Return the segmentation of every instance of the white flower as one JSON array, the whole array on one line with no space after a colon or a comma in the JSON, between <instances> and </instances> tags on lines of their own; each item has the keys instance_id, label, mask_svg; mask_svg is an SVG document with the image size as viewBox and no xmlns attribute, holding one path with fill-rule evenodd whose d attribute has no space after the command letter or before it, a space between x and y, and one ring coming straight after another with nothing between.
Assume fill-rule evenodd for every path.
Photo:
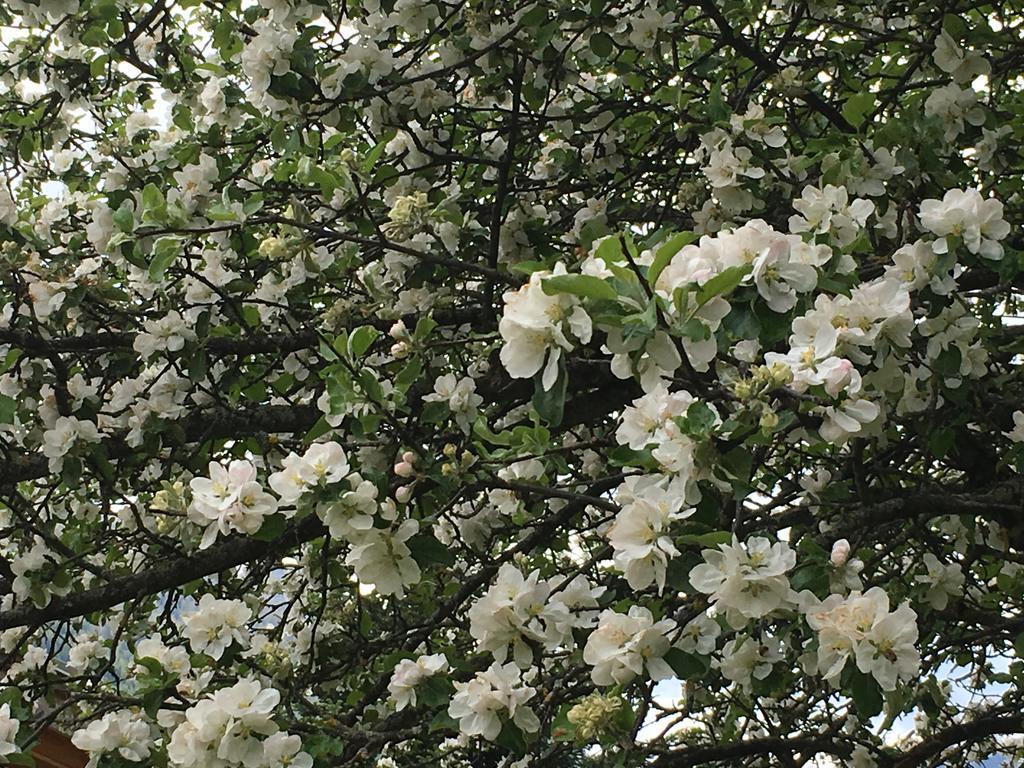
<instances>
[{"instance_id":1,"label":"white flower","mask_svg":"<svg viewBox=\"0 0 1024 768\"><path fill-rule=\"evenodd\" d=\"M183 615L184 632L193 651L204 653L215 659L219 659L227 648L234 643L245 646L249 641L249 633L246 623L252 618L252 610L242 602L237 600L219 599L207 593L202 596L195 611Z\"/></svg>"},{"instance_id":2,"label":"white flower","mask_svg":"<svg viewBox=\"0 0 1024 768\"><path fill-rule=\"evenodd\" d=\"M213 190L213 184L217 179L219 174L216 161L212 156L202 153L197 163L186 165L182 170L174 172L173 177L179 187L168 190L167 197L169 203L178 202L186 212L191 213L196 210L202 198L211 194Z\"/></svg>"},{"instance_id":3,"label":"white flower","mask_svg":"<svg viewBox=\"0 0 1024 768\"><path fill-rule=\"evenodd\" d=\"M684 415L694 398L686 391L669 392L666 385L662 384L647 394L633 401L632 405L623 409L616 435L617 442L621 445L626 445L635 450L641 450L653 443L660 442L659 432L676 417Z\"/></svg>"},{"instance_id":4,"label":"white flower","mask_svg":"<svg viewBox=\"0 0 1024 768\"><path fill-rule=\"evenodd\" d=\"M899 678L909 682L916 675L920 667L921 657L914 644L918 640L917 616L907 603L903 603L897 610L879 619L865 635L863 640L856 645L856 663L861 672L872 674L885 692L895 690Z\"/></svg>"},{"instance_id":5,"label":"white flower","mask_svg":"<svg viewBox=\"0 0 1024 768\"><path fill-rule=\"evenodd\" d=\"M189 519L198 524L207 526L200 544L201 550L209 547L218 535L236 531L250 535L259 531L265 517L274 514L277 509L277 499L265 492L256 479L256 470L251 462L243 460L232 460L227 469L217 462L209 462L209 478L194 478L189 482L194 498L188 510Z\"/></svg>"},{"instance_id":6,"label":"white flower","mask_svg":"<svg viewBox=\"0 0 1024 768\"><path fill-rule=\"evenodd\" d=\"M945 609L951 596L958 596L962 594L965 577L959 564L953 563L944 566L933 553L924 553L923 562L927 570L926 574L915 576L917 583L928 584L927 600L932 607L938 610Z\"/></svg>"},{"instance_id":7,"label":"white flower","mask_svg":"<svg viewBox=\"0 0 1024 768\"><path fill-rule=\"evenodd\" d=\"M654 47L658 33L668 28L674 20L675 13L660 13L653 5L649 5L640 12L630 18L630 27L629 40L633 45L642 50L648 50Z\"/></svg>"},{"instance_id":8,"label":"white flower","mask_svg":"<svg viewBox=\"0 0 1024 768\"><path fill-rule=\"evenodd\" d=\"M283 731L279 731L270 735L263 743L263 768L312 768L313 760L312 755L301 751L302 745L300 737Z\"/></svg>"},{"instance_id":9,"label":"white flower","mask_svg":"<svg viewBox=\"0 0 1024 768\"><path fill-rule=\"evenodd\" d=\"M672 668L662 658L671 646L668 636L676 627L676 622L670 618L655 622L652 613L644 607L632 605L627 615L608 609L600 614L597 627L591 634L584 649L583 660L592 667L591 678L596 685L625 685L646 670L649 678L656 681L673 676Z\"/></svg>"},{"instance_id":10,"label":"white flower","mask_svg":"<svg viewBox=\"0 0 1024 768\"><path fill-rule=\"evenodd\" d=\"M1015 443L1024 442L1024 411L1016 410L1012 415L1014 426L1010 431L1003 432L1003 435L1007 437Z\"/></svg>"},{"instance_id":11,"label":"white flower","mask_svg":"<svg viewBox=\"0 0 1024 768\"><path fill-rule=\"evenodd\" d=\"M12 227L17 223L18 217L18 211L16 203L7 184L0 181L0 222L8 227Z\"/></svg>"},{"instance_id":12,"label":"white flower","mask_svg":"<svg viewBox=\"0 0 1024 768\"><path fill-rule=\"evenodd\" d=\"M847 562L851 549L849 541L846 538L835 541L831 549L830 560L831 564L837 568L843 567Z\"/></svg>"},{"instance_id":13,"label":"white flower","mask_svg":"<svg viewBox=\"0 0 1024 768\"><path fill-rule=\"evenodd\" d=\"M460 732L467 736L481 736L492 741L496 739L501 731L501 720L498 713L505 713L523 732L537 732L540 727L539 720L531 708L524 704L537 694L534 688L522 685L520 669L513 663L502 665L495 661L487 670L480 672L470 682L454 682L456 691L448 708L448 715L459 720Z\"/></svg>"},{"instance_id":14,"label":"white flower","mask_svg":"<svg viewBox=\"0 0 1024 768\"><path fill-rule=\"evenodd\" d=\"M740 635L726 643L723 648L721 660L717 663L724 677L749 690L754 679L762 680L770 674L775 663L783 658L783 648L781 640L776 637L766 637L758 641L748 636Z\"/></svg>"},{"instance_id":15,"label":"white flower","mask_svg":"<svg viewBox=\"0 0 1024 768\"><path fill-rule=\"evenodd\" d=\"M16 739L20 726L20 721L11 716L10 705L5 702L0 708L0 759L20 751L16 743Z\"/></svg>"},{"instance_id":16,"label":"white flower","mask_svg":"<svg viewBox=\"0 0 1024 768\"><path fill-rule=\"evenodd\" d=\"M78 748L91 753L90 763L94 764L100 755L116 751L124 759L133 762L145 762L150 754L150 748L154 742L150 726L140 714L123 709L106 713L101 719L92 721L86 728L77 730L72 736L71 741Z\"/></svg>"},{"instance_id":17,"label":"white flower","mask_svg":"<svg viewBox=\"0 0 1024 768\"><path fill-rule=\"evenodd\" d=\"M712 654L716 647L716 642L722 631L721 627L718 622L709 616L706 612L702 612L685 625L676 643L677 647L686 652L707 656Z\"/></svg>"},{"instance_id":18,"label":"white flower","mask_svg":"<svg viewBox=\"0 0 1024 768\"><path fill-rule=\"evenodd\" d=\"M839 406L829 406L822 409L823 422L819 429L821 437L828 442L840 445L861 432L879 417L881 412L878 404L866 399L850 399L845 401Z\"/></svg>"},{"instance_id":19,"label":"white flower","mask_svg":"<svg viewBox=\"0 0 1024 768\"><path fill-rule=\"evenodd\" d=\"M143 325L144 331L137 335L133 343L133 348L144 360L157 352L173 353L181 351L186 341L195 340L195 334L178 311L171 311L160 318L145 321Z\"/></svg>"},{"instance_id":20,"label":"white flower","mask_svg":"<svg viewBox=\"0 0 1024 768\"><path fill-rule=\"evenodd\" d=\"M918 211L922 227L941 238L951 235L962 236L965 245L971 253L997 260L1003 257L1003 247L998 241L1003 239L1010 233L1010 224L1003 219L1003 203L993 198L983 198L978 189L952 190L947 191L941 201L933 199L923 200ZM946 252L947 245L944 239L935 242L933 246L938 254Z\"/></svg>"},{"instance_id":21,"label":"white flower","mask_svg":"<svg viewBox=\"0 0 1024 768\"><path fill-rule=\"evenodd\" d=\"M49 580L40 577L32 578L31 574L44 569L58 560L42 538L36 534L32 547L11 559L11 570L15 577L12 584L13 591L19 600L31 598L39 605L44 605L49 602L51 594L64 594L70 587L59 588Z\"/></svg>"},{"instance_id":22,"label":"white flower","mask_svg":"<svg viewBox=\"0 0 1024 768\"><path fill-rule=\"evenodd\" d=\"M829 574L831 591L838 593L848 590L863 590L863 585L859 575L864 567L863 561L857 558L850 558L851 547L847 539L839 539L833 545L830 555L830 562L832 569Z\"/></svg>"},{"instance_id":23,"label":"white flower","mask_svg":"<svg viewBox=\"0 0 1024 768\"><path fill-rule=\"evenodd\" d=\"M479 406L483 403L483 398L476 393L476 383L471 377L465 377L457 380L453 374L443 374L436 379L434 385L434 392L423 397L424 402L443 402L447 403L459 426L465 433L469 435L471 424L475 421Z\"/></svg>"},{"instance_id":24,"label":"white flower","mask_svg":"<svg viewBox=\"0 0 1024 768\"><path fill-rule=\"evenodd\" d=\"M271 717L280 700L280 694L272 688L264 688L256 679L242 679L232 686L216 690L187 710L183 719L175 727L167 747L167 754L171 764L185 768L204 768L211 765L277 766L290 764L294 768L309 768L312 760L304 753L296 753L297 742L280 738L270 743L269 748L257 736L271 736L280 730Z\"/></svg>"},{"instance_id":25,"label":"white flower","mask_svg":"<svg viewBox=\"0 0 1024 768\"><path fill-rule=\"evenodd\" d=\"M333 441L322 443L313 443L301 458L292 451L282 462L282 469L270 475L267 482L284 504L294 504L309 488L333 484L339 482L349 474L350 468L348 459L341 445Z\"/></svg>"},{"instance_id":26,"label":"white flower","mask_svg":"<svg viewBox=\"0 0 1024 768\"><path fill-rule=\"evenodd\" d=\"M943 29L936 40L933 58L937 66L943 71L952 75L956 83L965 83L973 80L980 75L987 75L990 71L990 66L988 61L978 54L972 52L968 53Z\"/></svg>"},{"instance_id":27,"label":"white flower","mask_svg":"<svg viewBox=\"0 0 1024 768\"><path fill-rule=\"evenodd\" d=\"M670 533L672 523L690 516L694 511L678 509L685 503L678 483L663 475L630 476L615 492L615 500L622 506L612 525L605 534L614 550L614 562L624 573L631 588L640 590L656 582L660 593L664 590L668 558L680 555L673 543Z\"/></svg>"},{"instance_id":28,"label":"white flower","mask_svg":"<svg viewBox=\"0 0 1024 768\"><path fill-rule=\"evenodd\" d=\"M136 645L136 657L140 659L147 658L157 661L162 668L180 676L186 675L191 669L191 663L189 655L185 648L180 646L167 647L159 636L153 636L140 640Z\"/></svg>"},{"instance_id":29,"label":"white flower","mask_svg":"<svg viewBox=\"0 0 1024 768\"><path fill-rule=\"evenodd\" d=\"M795 261L785 240L779 240L760 254L753 262L753 275L759 294L764 298L770 309L776 312L786 312L796 306L797 294L812 290L817 283L817 273L813 266Z\"/></svg>"},{"instance_id":30,"label":"white flower","mask_svg":"<svg viewBox=\"0 0 1024 768\"><path fill-rule=\"evenodd\" d=\"M395 667L389 684L388 689L395 701L396 711L401 711L407 706L415 706L417 702L416 687L431 676L448 671L448 662L444 654L420 655L415 661L407 659L400 661Z\"/></svg>"},{"instance_id":31,"label":"white flower","mask_svg":"<svg viewBox=\"0 0 1024 768\"><path fill-rule=\"evenodd\" d=\"M55 311L61 307L66 296L65 286L59 283L42 280L34 280L28 284L28 296L32 304L32 311L38 320L46 320Z\"/></svg>"},{"instance_id":32,"label":"white flower","mask_svg":"<svg viewBox=\"0 0 1024 768\"><path fill-rule=\"evenodd\" d=\"M800 593L799 604L809 626L817 633L818 643L817 656L810 671L816 671L835 685L849 658L854 657L860 671L873 675L884 690L894 690L898 678L909 680L917 671L921 657L913 646L917 639L916 613L905 603L890 614L888 595L880 587L874 587L865 593L853 592L848 596L832 595L820 602L809 590Z\"/></svg>"},{"instance_id":33,"label":"white flower","mask_svg":"<svg viewBox=\"0 0 1024 768\"><path fill-rule=\"evenodd\" d=\"M710 601L723 611L728 622L735 629L742 629L750 619L760 618L788 605L792 599L792 593L786 573L795 566L796 555L786 542L780 541L773 543L762 537L753 537L744 545L739 543L734 536L731 544L721 544L718 549L706 549L701 552L705 562L694 567L689 574L690 582L696 590L710 595Z\"/></svg>"},{"instance_id":34,"label":"white flower","mask_svg":"<svg viewBox=\"0 0 1024 768\"><path fill-rule=\"evenodd\" d=\"M793 202L793 207L801 215L795 215L789 218L790 233L831 233L838 244L844 246L852 243L866 223L867 219L874 210L874 203L861 197L850 202L846 187L828 184L822 189L811 186L805 186L801 193L801 197Z\"/></svg>"},{"instance_id":35,"label":"white flower","mask_svg":"<svg viewBox=\"0 0 1024 768\"><path fill-rule=\"evenodd\" d=\"M558 375L558 365L562 352L574 349L567 332L584 344L590 341L592 330L591 321L575 296L564 294L547 295L543 289L543 279L549 276L567 274L564 265L558 263L553 272L539 271L531 274L529 282L516 291L507 292L504 297L505 309L499 324L499 331L504 342L500 354L500 360L512 378L529 378L543 369L542 384L545 391L554 385Z\"/></svg>"},{"instance_id":36,"label":"white flower","mask_svg":"<svg viewBox=\"0 0 1024 768\"><path fill-rule=\"evenodd\" d=\"M851 754L851 758L847 764L848 768L877 768L877 764L868 749L862 745L856 745Z\"/></svg>"},{"instance_id":37,"label":"white flower","mask_svg":"<svg viewBox=\"0 0 1024 768\"><path fill-rule=\"evenodd\" d=\"M514 663L525 669L533 665L534 653L528 641L540 644L543 648L554 649L560 646L572 646L572 628L583 624L572 615L566 602L560 599L549 599L554 583L541 579L537 570L526 576L512 564L506 563L499 569L496 580L487 591L469 610L470 634L477 640L479 649L491 652L497 662L504 663L511 647Z\"/></svg>"},{"instance_id":38,"label":"white flower","mask_svg":"<svg viewBox=\"0 0 1024 768\"><path fill-rule=\"evenodd\" d=\"M84 639L75 643L71 648L68 655L67 667L74 675L79 675L88 670L105 650L103 643L94 639Z\"/></svg>"},{"instance_id":39,"label":"white flower","mask_svg":"<svg viewBox=\"0 0 1024 768\"><path fill-rule=\"evenodd\" d=\"M378 489L370 480L365 480L357 473L352 473L345 478L350 490L343 491L334 502L317 505L317 513L329 530L332 537L353 541L362 536L373 527L375 513L378 507L377 499Z\"/></svg>"},{"instance_id":40,"label":"white flower","mask_svg":"<svg viewBox=\"0 0 1024 768\"><path fill-rule=\"evenodd\" d=\"M722 136L716 141L708 139L709 133L701 138L707 152L707 159L702 171L712 186L719 190L739 184L742 177L753 179L763 178L765 174L764 169L752 164L754 153L747 147L735 147L727 136Z\"/></svg>"},{"instance_id":41,"label":"white flower","mask_svg":"<svg viewBox=\"0 0 1024 768\"><path fill-rule=\"evenodd\" d=\"M387 530L371 527L359 534L353 541L345 562L354 567L358 580L364 584L372 584L377 592L384 595L395 595L399 598L405 597L405 588L418 583L421 574L419 566L413 558L406 542L418 532L419 524L416 520L406 519L393 530Z\"/></svg>"},{"instance_id":42,"label":"white flower","mask_svg":"<svg viewBox=\"0 0 1024 768\"><path fill-rule=\"evenodd\" d=\"M52 428L45 431L43 435L42 453L49 459L49 467L51 472L59 472L63 464L64 457L71 452L77 442L93 443L99 442L100 438L96 425L92 421L82 420L72 416L61 416L56 419Z\"/></svg>"},{"instance_id":43,"label":"white flower","mask_svg":"<svg viewBox=\"0 0 1024 768\"><path fill-rule=\"evenodd\" d=\"M985 112L978 103L978 94L970 87L962 88L954 82L937 88L930 93L924 104L925 115L938 117L944 124L944 138L948 141L955 139L964 129L964 121L974 126L981 126L985 121Z\"/></svg>"}]
</instances>

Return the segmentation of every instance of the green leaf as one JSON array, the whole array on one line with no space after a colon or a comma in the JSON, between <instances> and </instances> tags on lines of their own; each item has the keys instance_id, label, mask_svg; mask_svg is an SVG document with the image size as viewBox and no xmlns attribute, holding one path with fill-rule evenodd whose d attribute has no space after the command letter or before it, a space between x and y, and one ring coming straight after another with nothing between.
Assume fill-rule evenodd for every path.
<instances>
[{"instance_id":1,"label":"green leaf","mask_svg":"<svg viewBox=\"0 0 1024 768\"><path fill-rule=\"evenodd\" d=\"M697 306L702 306L717 296L732 292L752 270L752 265L747 264L727 268L700 287L697 293Z\"/></svg>"},{"instance_id":2,"label":"green leaf","mask_svg":"<svg viewBox=\"0 0 1024 768\"><path fill-rule=\"evenodd\" d=\"M934 370L940 374L947 377L954 377L959 375L962 361L961 353L959 347L951 344L947 349L943 350L934 361L933 366Z\"/></svg>"},{"instance_id":3,"label":"green leaf","mask_svg":"<svg viewBox=\"0 0 1024 768\"><path fill-rule=\"evenodd\" d=\"M562 422L568 377L565 369L564 356L558 362L559 371L555 382L549 390L544 390L542 382L543 370L538 372L534 378L534 394L532 400L532 404L538 415L552 426L557 426Z\"/></svg>"},{"instance_id":4,"label":"green leaf","mask_svg":"<svg viewBox=\"0 0 1024 768\"><path fill-rule=\"evenodd\" d=\"M161 708L166 697L164 688L158 688L143 695L142 700L143 707L147 715L151 718L156 718L158 710Z\"/></svg>"},{"instance_id":5,"label":"green leaf","mask_svg":"<svg viewBox=\"0 0 1024 768\"><path fill-rule=\"evenodd\" d=\"M558 275L544 279L542 287L545 294L550 295L565 293L587 298L617 301L619 293L608 283L597 276L578 274Z\"/></svg>"},{"instance_id":6,"label":"green leaf","mask_svg":"<svg viewBox=\"0 0 1024 768\"><path fill-rule=\"evenodd\" d=\"M842 112L843 117L852 125L856 127L860 127L866 117L872 110L875 104L875 95L869 91L865 90L848 97L843 107Z\"/></svg>"},{"instance_id":7,"label":"green leaf","mask_svg":"<svg viewBox=\"0 0 1024 768\"><path fill-rule=\"evenodd\" d=\"M506 446L511 446L511 438L508 432L496 433L491 430L482 416L473 424L473 431L476 436L488 443L493 445Z\"/></svg>"},{"instance_id":8,"label":"green leaf","mask_svg":"<svg viewBox=\"0 0 1024 768\"><path fill-rule=\"evenodd\" d=\"M409 362L395 378L394 383L397 390L404 393L419 378L423 368L422 363L417 357Z\"/></svg>"},{"instance_id":9,"label":"green leaf","mask_svg":"<svg viewBox=\"0 0 1024 768\"><path fill-rule=\"evenodd\" d=\"M453 552L431 535L423 533L412 537L407 541L407 545L413 557L422 568L436 563L449 566L454 564L456 558Z\"/></svg>"},{"instance_id":10,"label":"green leaf","mask_svg":"<svg viewBox=\"0 0 1024 768\"><path fill-rule=\"evenodd\" d=\"M603 239L597 247L594 253L595 257L603 261L610 266L616 264L622 260L622 253L621 242L618 237L610 236Z\"/></svg>"},{"instance_id":11,"label":"green leaf","mask_svg":"<svg viewBox=\"0 0 1024 768\"><path fill-rule=\"evenodd\" d=\"M141 657L137 659L137 663L141 666L145 667L151 674L162 677L163 673L163 667L157 659L150 657Z\"/></svg>"},{"instance_id":12,"label":"green leaf","mask_svg":"<svg viewBox=\"0 0 1024 768\"><path fill-rule=\"evenodd\" d=\"M674 671L679 679L684 680L702 677L707 674L710 669L710 663L707 657L688 653L678 648L673 647L666 652L664 659Z\"/></svg>"},{"instance_id":13,"label":"green leaf","mask_svg":"<svg viewBox=\"0 0 1024 768\"><path fill-rule=\"evenodd\" d=\"M553 739L557 742L571 742L576 740L577 727L568 720L567 714L571 707L570 705L563 705L559 710L551 725L551 734Z\"/></svg>"},{"instance_id":14,"label":"green leaf","mask_svg":"<svg viewBox=\"0 0 1024 768\"><path fill-rule=\"evenodd\" d=\"M349 355L352 359L357 359L362 358L379 336L379 331L372 326L361 326L352 332L349 337L347 346Z\"/></svg>"},{"instance_id":15,"label":"green leaf","mask_svg":"<svg viewBox=\"0 0 1024 768\"><path fill-rule=\"evenodd\" d=\"M499 745L504 747L513 753L518 756L525 755L528 747L527 742L523 733L519 728L512 723L507 721L503 723L501 731L495 741Z\"/></svg>"},{"instance_id":16,"label":"green leaf","mask_svg":"<svg viewBox=\"0 0 1024 768\"><path fill-rule=\"evenodd\" d=\"M816 594L823 594L829 590L829 575L826 566L822 563L812 563L796 570L791 579L791 587L798 592L806 589Z\"/></svg>"},{"instance_id":17,"label":"green leaf","mask_svg":"<svg viewBox=\"0 0 1024 768\"><path fill-rule=\"evenodd\" d=\"M35 768L36 762L31 754L23 752L15 752L5 756L6 761L9 763L18 765L27 766L30 768Z\"/></svg>"},{"instance_id":18,"label":"green leaf","mask_svg":"<svg viewBox=\"0 0 1024 768\"><path fill-rule=\"evenodd\" d=\"M727 544L731 543L734 534L729 531L713 531L702 534L687 534L680 536L678 540L683 543L697 544L704 548L716 548L722 544Z\"/></svg>"},{"instance_id":19,"label":"green leaf","mask_svg":"<svg viewBox=\"0 0 1024 768\"><path fill-rule=\"evenodd\" d=\"M654 259L648 269L648 282L650 286L654 287L661 273L671 262L674 257L682 248L698 239L698 235L692 232L681 232L672 236L657 248Z\"/></svg>"},{"instance_id":20,"label":"green leaf","mask_svg":"<svg viewBox=\"0 0 1024 768\"><path fill-rule=\"evenodd\" d=\"M718 81L710 88L706 105L706 114L709 121L715 123L727 120L730 114L730 110L722 95L721 81Z\"/></svg>"},{"instance_id":21,"label":"green leaf","mask_svg":"<svg viewBox=\"0 0 1024 768\"><path fill-rule=\"evenodd\" d=\"M142 194L142 201L144 214L161 210L165 207L165 200L163 194L157 186L152 183L148 183L144 188Z\"/></svg>"},{"instance_id":22,"label":"green leaf","mask_svg":"<svg viewBox=\"0 0 1024 768\"><path fill-rule=\"evenodd\" d=\"M657 314L657 307L655 300L651 300L643 311L622 317L622 333L625 341L638 337L645 338L651 335L657 326L658 319Z\"/></svg>"},{"instance_id":23,"label":"green leaf","mask_svg":"<svg viewBox=\"0 0 1024 768\"><path fill-rule=\"evenodd\" d=\"M313 426L306 434L303 439L304 444L310 444L318 438L333 429L327 421L325 416L321 416Z\"/></svg>"},{"instance_id":24,"label":"green leaf","mask_svg":"<svg viewBox=\"0 0 1024 768\"><path fill-rule=\"evenodd\" d=\"M436 675L428 678L417 689L417 698L424 706L432 708L447 705L455 689L451 682L446 676Z\"/></svg>"},{"instance_id":25,"label":"green leaf","mask_svg":"<svg viewBox=\"0 0 1024 768\"><path fill-rule=\"evenodd\" d=\"M128 200L125 200L118 209L114 212L112 217L115 225L124 233L129 234L134 231L135 221L132 203Z\"/></svg>"},{"instance_id":26,"label":"green leaf","mask_svg":"<svg viewBox=\"0 0 1024 768\"><path fill-rule=\"evenodd\" d=\"M273 541L280 537L287 526L287 520L283 514L274 514L265 518L261 526L257 532L252 534L252 538L263 541Z\"/></svg>"},{"instance_id":27,"label":"green leaf","mask_svg":"<svg viewBox=\"0 0 1024 768\"><path fill-rule=\"evenodd\" d=\"M35 142L31 133L25 132L21 137L18 144L18 149L19 155L22 160L27 162L32 159L35 149Z\"/></svg>"},{"instance_id":28,"label":"green leaf","mask_svg":"<svg viewBox=\"0 0 1024 768\"><path fill-rule=\"evenodd\" d=\"M17 411L18 402L9 396L0 394L0 423L5 424L13 423L15 415Z\"/></svg>"},{"instance_id":29,"label":"green leaf","mask_svg":"<svg viewBox=\"0 0 1024 768\"><path fill-rule=\"evenodd\" d=\"M695 401L689 406L683 419L682 429L690 435L700 437L706 436L711 430L717 419L715 412L703 401Z\"/></svg>"},{"instance_id":30,"label":"green leaf","mask_svg":"<svg viewBox=\"0 0 1024 768\"><path fill-rule=\"evenodd\" d=\"M873 717L882 711L884 701L880 687L872 676L855 669L851 676L848 688L860 717L866 719Z\"/></svg>"},{"instance_id":31,"label":"green leaf","mask_svg":"<svg viewBox=\"0 0 1024 768\"><path fill-rule=\"evenodd\" d=\"M440 709L432 719L429 724L428 731L433 732L441 730L451 730L458 731L458 721L449 716L446 709Z\"/></svg>"},{"instance_id":32,"label":"green leaf","mask_svg":"<svg viewBox=\"0 0 1024 768\"><path fill-rule=\"evenodd\" d=\"M361 165L363 173L368 174L374 167L381 156L386 146L390 139L383 139L374 146L364 159Z\"/></svg>"},{"instance_id":33,"label":"green leaf","mask_svg":"<svg viewBox=\"0 0 1024 768\"><path fill-rule=\"evenodd\" d=\"M153 255L148 270L149 278L154 282L158 282L162 279L165 272L177 257L180 251L180 240L176 237L164 237L157 240L153 247Z\"/></svg>"},{"instance_id":34,"label":"green leaf","mask_svg":"<svg viewBox=\"0 0 1024 768\"><path fill-rule=\"evenodd\" d=\"M612 38L606 33L602 32L598 32L591 35L589 43L592 51L601 58L608 58L611 54L614 48L614 44Z\"/></svg>"}]
</instances>

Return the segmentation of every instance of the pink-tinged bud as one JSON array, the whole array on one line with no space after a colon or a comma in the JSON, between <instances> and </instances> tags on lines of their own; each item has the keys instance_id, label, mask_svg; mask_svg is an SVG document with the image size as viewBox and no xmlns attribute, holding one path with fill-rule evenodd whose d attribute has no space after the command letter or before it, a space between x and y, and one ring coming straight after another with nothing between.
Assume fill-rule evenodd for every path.
<instances>
[{"instance_id":1,"label":"pink-tinged bud","mask_svg":"<svg viewBox=\"0 0 1024 768\"><path fill-rule=\"evenodd\" d=\"M397 340L405 338L408 334L407 328L402 320L397 320L392 326L389 331L389 336L394 339Z\"/></svg>"},{"instance_id":2,"label":"pink-tinged bud","mask_svg":"<svg viewBox=\"0 0 1024 768\"><path fill-rule=\"evenodd\" d=\"M401 456L402 461L411 465L415 463L417 457L415 453L411 451L405 451Z\"/></svg>"},{"instance_id":3,"label":"pink-tinged bud","mask_svg":"<svg viewBox=\"0 0 1024 768\"><path fill-rule=\"evenodd\" d=\"M398 503L405 504L411 499L412 493L412 486L409 485L398 487L395 492L395 498Z\"/></svg>"},{"instance_id":4,"label":"pink-tinged bud","mask_svg":"<svg viewBox=\"0 0 1024 768\"><path fill-rule=\"evenodd\" d=\"M396 475L400 477L408 477L412 476L414 469L412 465L404 460L395 464L393 470Z\"/></svg>"},{"instance_id":5,"label":"pink-tinged bud","mask_svg":"<svg viewBox=\"0 0 1024 768\"><path fill-rule=\"evenodd\" d=\"M833 566L838 568L844 566L847 562L851 549L849 542L845 539L840 539L834 543L831 551L830 560Z\"/></svg>"}]
</instances>

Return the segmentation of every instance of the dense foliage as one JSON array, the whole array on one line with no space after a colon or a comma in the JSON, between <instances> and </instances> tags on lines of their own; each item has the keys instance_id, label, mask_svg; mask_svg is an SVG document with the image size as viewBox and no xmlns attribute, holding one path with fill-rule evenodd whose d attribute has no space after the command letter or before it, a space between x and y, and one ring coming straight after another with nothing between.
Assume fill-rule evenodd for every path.
<instances>
[{"instance_id":1,"label":"dense foliage","mask_svg":"<svg viewBox=\"0 0 1024 768\"><path fill-rule=\"evenodd\" d=\"M475 766L965 766L1024 753L1024 524L1022 360L1024 65L1024 9L1011 3L671 0L9 0L0 4L0 594L0 762L27 763L34 739L54 724L100 765L217 768Z\"/></svg>"}]
</instances>

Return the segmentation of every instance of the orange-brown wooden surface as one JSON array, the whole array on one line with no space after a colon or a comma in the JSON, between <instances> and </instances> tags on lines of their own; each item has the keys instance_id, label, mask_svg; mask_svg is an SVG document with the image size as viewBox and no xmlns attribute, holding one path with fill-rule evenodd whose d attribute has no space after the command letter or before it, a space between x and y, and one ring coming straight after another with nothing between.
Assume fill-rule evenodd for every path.
<instances>
[{"instance_id":1,"label":"orange-brown wooden surface","mask_svg":"<svg viewBox=\"0 0 1024 768\"><path fill-rule=\"evenodd\" d=\"M38 768L84 768L87 762L87 755L73 745L68 737L52 729L46 729L32 753Z\"/></svg>"}]
</instances>

